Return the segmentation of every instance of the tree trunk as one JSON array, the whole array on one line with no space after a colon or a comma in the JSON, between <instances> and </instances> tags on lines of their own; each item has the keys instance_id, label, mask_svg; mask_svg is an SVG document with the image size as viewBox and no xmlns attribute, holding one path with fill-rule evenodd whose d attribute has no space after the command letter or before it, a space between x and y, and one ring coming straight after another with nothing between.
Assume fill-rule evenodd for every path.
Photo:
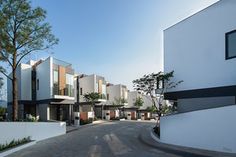
<instances>
[{"instance_id":1,"label":"tree trunk","mask_svg":"<svg viewBox=\"0 0 236 157\"><path fill-rule=\"evenodd\" d=\"M18 119L18 93L17 84L16 69L14 69L12 75L13 75L12 80L13 78L12 83L12 93L13 103L12 101L13 105L12 106L13 113L12 117L13 115L13 121L19 120Z\"/></svg>"},{"instance_id":2,"label":"tree trunk","mask_svg":"<svg viewBox=\"0 0 236 157\"><path fill-rule=\"evenodd\" d=\"M17 81L16 70L17 64L16 66L17 62L17 55L16 57L17 52L15 52L14 54L13 52L13 57L12 62L13 60L12 73L12 96L13 100L12 104L13 102L12 108L13 106L13 121L19 120L18 119L18 92Z\"/></svg>"}]
</instances>

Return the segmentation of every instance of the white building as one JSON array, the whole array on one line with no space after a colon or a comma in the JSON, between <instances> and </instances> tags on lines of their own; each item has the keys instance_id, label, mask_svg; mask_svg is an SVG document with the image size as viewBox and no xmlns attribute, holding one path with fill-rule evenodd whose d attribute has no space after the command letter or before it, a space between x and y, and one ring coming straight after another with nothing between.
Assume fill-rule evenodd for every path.
<instances>
[{"instance_id":1,"label":"white building","mask_svg":"<svg viewBox=\"0 0 236 157\"><path fill-rule=\"evenodd\" d=\"M94 116L93 106L92 106L90 102L86 102L85 98L84 100L84 95L90 93L98 93L102 96L101 97L96 103L96 105L101 105L105 103L106 101L106 81L104 77L97 75L93 74L91 75L82 75L78 76L78 94L79 94L78 98L80 99L76 100L79 102L80 110L80 118L84 120L86 120L89 118L93 118ZM96 117L101 118L102 116L102 112L101 114L100 110L96 112Z\"/></svg>"},{"instance_id":2,"label":"white building","mask_svg":"<svg viewBox=\"0 0 236 157\"><path fill-rule=\"evenodd\" d=\"M148 107L152 107L153 105L151 97L147 95L142 94L136 91L129 91L128 94L128 104L129 105L125 106L125 116L127 117L129 114L131 117L131 119L141 118L146 119L151 118L151 114L147 109ZM140 97L143 101L143 105L140 107L135 106L135 104L136 100Z\"/></svg>"},{"instance_id":3,"label":"white building","mask_svg":"<svg viewBox=\"0 0 236 157\"><path fill-rule=\"evenodd\" d=\"M18 89L19 119L25 119L27 114L30 114L34 116L39 116L39 120L43 121L54 120L66 121L70 122L72 116L73 106L75 102L75 90L74 71L69 63L50 57L44 60L34 61L29 61L27 64L21 63L17 69ZM8 79L8 107L9 117L11 117L12 111L12 86L10 81Z\"/></svg>"},{"instance_id":4,"label":"white building","mask_svg":"<svg viewBox=\"0 0 236 157\"><path fill-rule=\"evenodd\" d=\"M161 141L168 143L205 149L227 152L232 152L236 153L236 145L235 138L236 126L233 119L236 119L236 74L235 70L236 64L236 0L220 0L220 1L187 18L163 31L164 33L164 72L175 71L174 76L175 81L183 80L183 83L165 93L165 99L177 100L178 110L181 114L164 117L161 118ZM229 111L230 107L234 111Z\"/></svg>"},{"instance_id":5,"label":"white building","mask_svg":"<svg viewBox=\"0 0 236 157\"><path fill-rule=\"evenodd\" d=\"M115 85L111 84L107 84L107 101L105 107L104 105L104 110L105 114L111 116L108 118L113 118L120 117L120 109L123 107L128 105L127 101L128 97L128 90L126 86L124 85L119 84Z\"/></svg>"}]
</instances>

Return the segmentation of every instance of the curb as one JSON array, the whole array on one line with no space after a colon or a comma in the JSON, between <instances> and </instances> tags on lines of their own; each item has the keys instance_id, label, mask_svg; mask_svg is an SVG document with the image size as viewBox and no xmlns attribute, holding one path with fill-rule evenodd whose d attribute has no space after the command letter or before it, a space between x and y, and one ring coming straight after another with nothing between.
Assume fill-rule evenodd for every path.
<instances>
[{"instance_id":1,"label":"curb","mask_svg":"<svg viewBox=\"0 0 236 157\"><path fill-rule=\"evenodd\" d=\"M18 151L31 146L37 143L35 142L37 141L33 141L28 143L27 143L20 146L18 146L14 148L7 150L1 153L0 152L0 157L4 157Z\"/></svg>"},{"instance_id":2,"label":"curb","mask_svg":"<svg viewBox=\"0 0 236 157\"><path fill-rule=\"evenodd\" d=\"M86 128L90 126L94 126L100 124L109 123L109 121L102 121L100 122L92 123L84 125L80 125L76 127L73 129L66 131L66 133L68 133L81 129Z\"/></svg>"}]
</instances>

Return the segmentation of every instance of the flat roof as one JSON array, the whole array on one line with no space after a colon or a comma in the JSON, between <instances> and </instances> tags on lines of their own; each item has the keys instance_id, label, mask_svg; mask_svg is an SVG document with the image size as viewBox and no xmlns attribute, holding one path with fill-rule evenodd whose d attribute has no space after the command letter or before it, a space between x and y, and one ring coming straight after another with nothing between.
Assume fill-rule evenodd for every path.
<instances>
[{"instance_id":1,"label":"flat roof","mask_svg":"<svg viewBox=\"0 0 236 157\"><path fill-rule=\"evenodd\" d=\"M219 3L220 2L224 1L222 0L218 0L218 1L200 10L195 13L194 13L191 15L183 19L178 22L177 22L174 24L164 29L163 31L165 31L175 26L176 25L177 25L185 21L186 20L187 20L192 17L201 12L202 12L207 9Z\"/></svg>"}]
</instances>

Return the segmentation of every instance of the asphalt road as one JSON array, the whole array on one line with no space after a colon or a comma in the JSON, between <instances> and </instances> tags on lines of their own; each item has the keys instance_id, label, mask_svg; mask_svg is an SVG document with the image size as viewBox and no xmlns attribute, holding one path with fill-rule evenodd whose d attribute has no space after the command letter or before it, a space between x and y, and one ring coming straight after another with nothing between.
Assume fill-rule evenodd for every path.
<instances>
[{"instance_id":1,"label":"asphalt road","mask_svg":"<svg viewBox=\"0 0 236 157\"><path fill-rule=\"evenodd\" d=\"M157 149L144 144L138 138L143 129L149 129L154 126L154 123L146 122L137 122L118 121L114 122L103 123L93 126L83 127L77 130L61 136L56 137L41 141L32 146L17 152L8 156L9 157L114 157L164 157L176 157L177 155L172 154L168 154Z\"/></svg>"}]
</instances>

